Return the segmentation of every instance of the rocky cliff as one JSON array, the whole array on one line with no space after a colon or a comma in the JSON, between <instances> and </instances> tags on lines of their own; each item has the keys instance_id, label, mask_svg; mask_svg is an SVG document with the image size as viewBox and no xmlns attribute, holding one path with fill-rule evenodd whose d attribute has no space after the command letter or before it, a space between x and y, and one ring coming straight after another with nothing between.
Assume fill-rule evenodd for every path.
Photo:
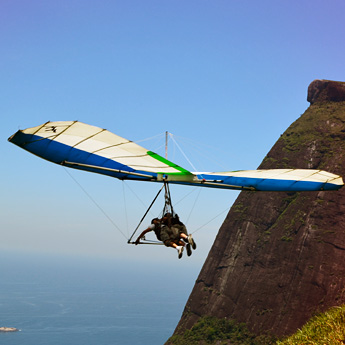
<instances>
[{"instance_id":1,"label":"rocky cliff","mask_svg":"<svg viewBox=\"0 0 345 345\"><path fill-rule=\"evenodd\" d=\"M345 303L345 187L336 192L303 192L295 193L273 192L241 192L221 227L188 301L175 333L180 334L189 329L203 316L207 315L222 319L226 318L246 323L248 329L256 334L270 333L279 337L293 333L305 323L313 314ZM302 168L323 169L345 177L345 83L321 80L316 80L308 87L308 100L311 104L304 114L287 129L264 159L259 168Z\"/></svg>"}]
</instances>

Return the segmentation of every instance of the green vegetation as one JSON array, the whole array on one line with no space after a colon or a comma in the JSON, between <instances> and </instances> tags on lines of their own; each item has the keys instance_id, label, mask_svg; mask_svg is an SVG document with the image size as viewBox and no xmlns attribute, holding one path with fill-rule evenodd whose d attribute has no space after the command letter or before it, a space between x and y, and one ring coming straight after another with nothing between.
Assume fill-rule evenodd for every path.
<instances>
[{"instance_id":1,"label":"green vegetation","mask_svg":"<svg viewBox=\"0 0 345 345\"><path fill-rule=\"evenodd\" d=\"M300 156L305 158L304 164L310 167L309 164L312 164L314 168L322 169L327 167L328 162L334 158L334 156L341 155L345 146L344 120L344 102L324 102L310 106L303 115L288 128L278 141L282 148L282 152L285 153L285 157L280 157L279 161L280 167L289 167L290 157L293 161L293 157L297 151ZM323 157L321 162L319 159Z\"/></svg>"},{"instance_id":2,"label":"green vegetation","mask_svg":"<svg viewBox=\"0 0 345 345\"><path fill-rule=\"evenodd\" d=\"M203 316L190 330L186 330L183 335L174 335L169 340L169 344L180 345L189 345L212 344L223 345L227 344L236 345L272 345L276 344L276 340L269 336L257 336L249 332L245 324L241 324L229 319L219 319L215 317Z\"/></svg>"},{"instance_id":3,"label":"green vegetation","mask_svg":"<svg viewBox=\"0 0 345 345\"><path fill-rule=\"evenodd\" d=\"M322 314L313 317L303 328L299 330L293 335L283 340L278 340L270 336L266 335L257 336L249 332L245 324L240 324L228 319L220 319L213 317L205 316L200 319L191 330L186 330L184 334L172 336L169 340L169 344L180 345L199 345L203 344L224 345L228 344L235 345L345 345L345 305L341 307L335 307Z\"/></svg>"},{"instance_id":4,"label":"green vegetation","mask_svg":"<svg viewBox=\"0 0 345 345\"><path fill-rule=\"evenodd\" d=\"M291 242L293 240L292 237L284 236L282 236L281 239L281 241L287 242Z\"/></svg>"},{"instance_id":5,"label":"green vegetation","mask_svg":"<svg viewBox=\"0 0 345 345\"><path fill-rule=\"evenodd\" d=\"M341 345L345 344L345 306L340 307L335 307L324 313L314 317L300 330L290 337L282 341L277 341L277 345L327 345Z\"/></svg>"}]
</instances>

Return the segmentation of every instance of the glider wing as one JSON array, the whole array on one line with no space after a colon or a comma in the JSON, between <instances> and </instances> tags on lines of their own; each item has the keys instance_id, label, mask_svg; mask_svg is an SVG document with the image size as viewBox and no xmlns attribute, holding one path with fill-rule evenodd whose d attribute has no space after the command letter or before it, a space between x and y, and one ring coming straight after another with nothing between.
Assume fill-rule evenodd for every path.
<instances>
[{"instance_id":1,"label":"glider wing","mask_svg":"<svg viewBox=\"0 0 345 345\"><path fill-rule=\"evenodd\" d=\"M301 191L338 190L344 185L341 177L321 170L295 169L246 170L233 172L205 173L191 172L173 163L159 155L140 146L135 143L103 129L76 121L61 121L59 122L49 122L36 127L20 130L10 137L9 141L30 152L42 158L60 165L110 176L123 180L127 179L134 180L161 182L165 180L170 183L228 189L262 191Z\"/></svg>"}]
</instances>

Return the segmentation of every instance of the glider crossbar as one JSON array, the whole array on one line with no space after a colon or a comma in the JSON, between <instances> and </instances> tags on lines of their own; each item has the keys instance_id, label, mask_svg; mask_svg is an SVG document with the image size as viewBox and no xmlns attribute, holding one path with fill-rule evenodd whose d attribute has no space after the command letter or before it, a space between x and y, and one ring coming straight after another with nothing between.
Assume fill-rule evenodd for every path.
<instances>
[{"instance_id":1,"label":"glider crossbar","mask_svg":"<svg viewBox=\"0 0 345 345\"><path fill-rule=\"evenodd\" d=\"M149 240L141 239L139 243L137 244L153 245L164 245L164 243L157 241ZM130 244L135 244L135 242L127 242Z\"/></svg>"},{"instance_id":2,"label":"glider crossbar","mask_svg":"<svg viewBox=\"0 0 345 345\"><path fill-rule=\"evenodd\" d=\"M106 171L109 171L123 174L143 177L153 180L157 179L154 176L145 174L132 172L115 169L102 167L91 165L80 163L64 161L60 164L67 166L72 166L70 167L77 166L84 167L94 169Z\"/></svg>"},{"instance_id":3,"label":"glider crossbar","mask_svg":"<svg viewBox=\"0 0 345 345\"><path fill-rule=\"evenodd\" d=\"M209 186L217 186L225 188L226 187L236 190L241 190L254 191L257 190L253 187L238 186L221 183L219 182L221 181L215 181L215 182L208 180L198 180L197 183L198 183Z\"/></svg>"}]
</instances>

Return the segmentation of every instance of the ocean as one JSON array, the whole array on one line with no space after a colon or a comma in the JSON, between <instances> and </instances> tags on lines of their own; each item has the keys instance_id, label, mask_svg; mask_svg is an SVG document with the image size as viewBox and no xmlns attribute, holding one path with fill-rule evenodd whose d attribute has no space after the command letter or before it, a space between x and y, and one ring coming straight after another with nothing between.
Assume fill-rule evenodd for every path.
<instances>
[{"instance_id":1,"label":"ocean","mask_svg":"<svg viewBox=\"0 0 345 345\"><path fill-rule=\"evenodd\" d=\"M1 265L0 286L0 326L18 328L21 332L9 333L0 333L0 344L9 345L144 345L162 345L172 334L179 320L198 273L191 267L181 269L162 263L127 263L115 260L81 259L40 255L19 255L11 253L1 253L0 258Z\"/></svg>"}]
</instances>

